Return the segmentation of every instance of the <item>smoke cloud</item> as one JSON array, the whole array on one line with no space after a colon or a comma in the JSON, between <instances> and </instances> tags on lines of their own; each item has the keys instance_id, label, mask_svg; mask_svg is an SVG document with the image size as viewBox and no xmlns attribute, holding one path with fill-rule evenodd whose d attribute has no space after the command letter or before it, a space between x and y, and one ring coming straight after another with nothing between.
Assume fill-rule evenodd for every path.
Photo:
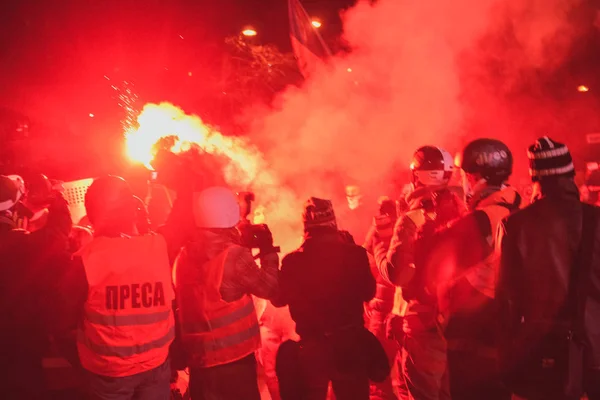
<instances>
[{"instance_id":1,"label":"smoke cloud","mask_svg":"<svg viewBox=\"0 0 600 400\"><path fill-rule=\"evenodd\" d=\"M406 174L412 153L421 145L439 145L454 153L469 140L478 137L495 137L508 142L518 160L535 137L556 121L553 107L549 107L538 87L540 71L551 71L559 67L568 53L572 42L579 32L574 27L572 11L580 4L580 0L478 0L432 1L382 0L374 3L364 0L343 14L344 38L352 48L352 53L335 57L327 66L323 66L300 87L287 89L264 116L252 109L251 139L264 153L270 169L276 172L281 185L291 188L284 199L279 199L275 190L265 200L273 208L285 208L286 213L277 212L279 218L287 216L289 223L298 222L301 211L299 200L312 195L343 200L344 184L358 184L366 194L377 195L390 190L387 184L393 175ZM365 215L366 224L371 215Z\"/></svg>"}]
</instances>

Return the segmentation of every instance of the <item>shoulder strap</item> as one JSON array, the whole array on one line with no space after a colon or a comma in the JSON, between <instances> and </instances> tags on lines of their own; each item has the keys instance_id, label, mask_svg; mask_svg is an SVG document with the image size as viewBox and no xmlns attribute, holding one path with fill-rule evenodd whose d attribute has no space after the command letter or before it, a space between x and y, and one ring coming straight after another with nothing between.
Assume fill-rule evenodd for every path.
<instances>
[{"instance_id":1,"label":"shoulder strap","mask_svg":"<svg viewBox=\"0 0 600 400\"><path fill-rule=\"evenodd\" d=\"M584 319L585 307L588 294L588 287L593 259L598 215L594 206L582 203L582 227L580 244L571 273L571 277L569 286L568 305L567 310L572 319L572 327L577 334L583 334L584 330Z\"/></svg>"}]
</instances>

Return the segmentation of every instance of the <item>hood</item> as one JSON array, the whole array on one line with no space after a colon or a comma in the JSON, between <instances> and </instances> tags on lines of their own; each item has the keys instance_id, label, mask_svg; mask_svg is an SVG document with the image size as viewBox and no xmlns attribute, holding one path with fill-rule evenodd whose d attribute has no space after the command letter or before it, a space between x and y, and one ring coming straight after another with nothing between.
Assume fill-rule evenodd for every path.
<instances>
[{"instance_id":1,"label":"hood","mask_svg":"<svg viewBox=\"0 0 600 400\"><path fill-rule=\"evenodd\" d=\"M513 187L509 186L504 186L500 187L488 187L490 190L486 196L484 197L477 203L476 208L479 209L484 208L491 205L496 205L500 204L505 206L513 211L518 210L521 205L522 199L519 193Z\"/></svg>"}]
</instances>

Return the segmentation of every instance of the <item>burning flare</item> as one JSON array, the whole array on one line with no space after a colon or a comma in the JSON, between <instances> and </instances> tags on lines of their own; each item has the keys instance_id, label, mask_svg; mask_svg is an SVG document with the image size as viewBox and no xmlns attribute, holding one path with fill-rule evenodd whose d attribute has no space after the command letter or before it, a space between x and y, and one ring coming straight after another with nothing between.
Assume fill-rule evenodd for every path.
<instances>
[{"instance_id":1,"label":"burning flare","mask_svg":"<svg viewBox=\"0 0 600 400\"><path fill-rule=\"evenodd\" d=\"M282 186L275 172L271 169L260 151L243 138L225 136L213 128L203 123L198 116L188 115L181 109L169 103L153 104L149 103L145 105L142 111L137 118L137 127L129 129L125 132L127 154L131 160L144 164L147 168L152 169L151 164L159 145L164 146L166 142L173 153L179 153L197 147L208 154L224 157L227 161L224 171L213 171L217 173L222 172L226 181L232 188L244 190L250 189L256 192L258 202L254 211L254 223L264 223L268 213L269 225L283 251L289 251L298 246L301 240L301 203L292 187Z\"/></svg>"},{"instance_id":2,"label":"burning flare","mask_svg":"<svg viewBox=\"0 0 600 400\"><path fill-rule=\"evenodd\" d=\"M166 143L160 139L169 138L169 150L177 154L196 146L208 154L223 156L229 160L229 164L224 172L228 183L239 186L246 186L256 179L264 163L262 156L257 150L242 138L225 136L213 128L205 124L198 116L186 114L183 110L169 103L154 104L150 103L145 105L137 120L137 127L129 129L125 134L127 154L132 161L143 163L147 168L152 169L151 163L158 149L156 145ZM267 178L263 172L262 179Z\"/></svg>"}]
</instances>

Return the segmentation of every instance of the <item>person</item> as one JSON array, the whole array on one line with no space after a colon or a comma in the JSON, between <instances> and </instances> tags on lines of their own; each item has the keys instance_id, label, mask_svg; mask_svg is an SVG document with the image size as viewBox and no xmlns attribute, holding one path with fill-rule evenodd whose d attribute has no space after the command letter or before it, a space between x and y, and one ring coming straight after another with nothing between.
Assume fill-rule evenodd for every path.
<instances>
[{"instance_id":1,"label":"person","mask_svg":"<svg viewBox=\"0 0 600 400\"><path fill-rule=\"evenodd\" d=\"M501 141L483 138L470 142L459 155L457 165L461 170L465 200L470 212L452 223L448 228L437 233L432 240L432 251L427 259L432 270L439 268L437 272L433 272L439 307L438 321L443 327L447 345L451 397L457 399L510 399L510 394L503 385L497 366L498 362L496 330L497 315L494 294L498 261L494 240L500 221L519 208L522 199L513 187L508 186L507 181L512 173L513 157L509 148Z\"/></svg>"},{"instance_id":2,"label":"person","mask_svg":"<svg viewBox=\"0 0 600 400\"><path fill-rule=\"evenodd\" d=\"M306 203L303 215L305 238L300 248L284 257L280 277L280 294L273 304L277 307L289 306L291 315L296 324L296 330L301 339L299 353L289 352L287 357L278 357L277 367L282 399L308 399L313 400L326 399L330 382L337 400L351 399L360 400L369 398L369 382L368 357L371 350L363 317L363 303L371 300L375 294L375 279L371 273L366 250L355 244L349 233L338 231L334 210L331 201L312 197ZM280 353L285 352L291 342L287 342L281 345ZM281 373L287 371L301 371L290 375ZM383 354L384 361L387 365L387 357Z\"/></svg>"},{"instance_id":3,"label":"person","mask_svg":"<svg viewBox=\"0 0 600 400\"><path fill-rule=\"evenodd\" d=\"M257 381L257 364L255 356L261 341L258 321L252 295L266 299L272 299L278 292L279 259L271 234L267 231L259 246L261 267L257 267L250 249L242 246L240 232L235 228L241 219L238 200L232 191L223 187L210 187L194 195L194 218L196 230L194 239L184 247L175 262L174 275L179 311L179 322L182 344L187 353L190 370L190 393L193 400L212 399L241 399L256 400L260 399Z\"/></svg>"},{"instance_id":4,"label":"person","mask_svg":"<svg viewBox=\"0 0 600 400\"><path fill-rule=\"evenodd\" d=\"M501 331L500 354L506 380L517 399L580 399L585 389L590 400L600 399L600 287L597 278L600 272L597 255L599 208L581 203L576 183L573 162L568 147L547 137L541 137L529 148L530 174L539 195L532 204L508 217L501 225L498 241L501 245L501 261L496 293L500 309L499 327Z\"/></svg>"},{"instance_id":5,"label":"person","mask_svg":"<svg viewBox=\"0 0 600 400\"><path fill-rule=\"evenodd\" d=\"M43 395L44 383L42 361L49 337L54 330L53 317L57 315L52 300L53 271L51 266L56 256L67 249L71 220L66 200L58 193L52 193L44 199L49 208L46 224L35 232L28 232L22 229L17 229L14 212L20 203L25 192L24 181L18 176L2 176L0 181L0 308L4 328L0 333L0 339L5 347L0 359L2 398L10 400L17 399L39 399Z\"/></svg>"},{"instance_id":6,"label":"person","mask_svg":"<svg viewBox=\"0 0 600 400\"><path fill-rule=\"evenodd\" d=\"M429 271L425 269L425 260L431 249L428 245L428 239L433 233L461 215L464 207L455 194L447 188L454 169L453 157L445 150L431 146L423 146L415 152L411 166L414 190L407 199L410 207L408 211L398 219L388 251L385 243L380 238L376 243L374 249L377 266L383 278L393 284L402 288L402 297L409 303L403 314L403 332L396 332L394 336L403 338L402 355L402 371L410 399L436 400L450 398L447 377L446 342L436 322L436 312L437 304L435 295L429 288Z\"/></svg>"},{"instance_id":7,"label":"person","mask_svg":"<svg viewBox=\"0 0 600 400\"><path fill-rule=\"evenodd\" d=\"M259 317L259 321L261 336L261 347L257 353L259 361L263 371L265 381L271 400L280 400L281 398L276 371L276 359L278 350L282 343L289 341L298 341L299 337L296 332L295 328L295 324L290 315L288 307L280 308L275 308L268 300L264 306L264 310Z\"/></svg>"},{"instance_id":8,"label":"person","mask_svg":"<svg viewBox=\"0 0 600 400\"><path fill-rule=\"evenodd\" d=\"M62 305L65 315L73 321L78 321L77 338L77 356L72 365L80 364L87 374L90 396L93 400L124 399L164 400L170 397L170 378L169 347L174 338L175 332L172 305L174 298L166 239L161 235L139 235L136 227L138 203L126 180L115 176L106 176L94 180L85 196L85 208L94 230L94 239L77 252L66 281Z\"/></svg>"},{"instance_id":9,"label":"person","mask_svg":"<svg viewBox=\"0 0 600 400\"><path fill-rule=\"evenodd\" d=\"M400 297L396 300L400 290L383 278L379 272L374 257L374 236L378 235L378 240L384 243L386 248L389 248L398 213L404 203L397 204L386 196L382 196L379 200L379 213L373 219L373 223L362 246L367 250L372 273L376 281L376 293L373 299L365 305L367 328L379 339L387 354L390 365L394 365L398 360L397 356L399 352L398 342L392 338L388 337L388 328L398 315L401 304ZM403 377L390 376L385 381L380 383L372 382L370 390L370 400L393 400L397 399L394 389L395 385L398 391L406 392L403 383Z\"/></svg>"},{"instance_id":10,"label":"person","mask_svg":"<svg viewBox=\"0 0 600 400\"><path fill-rule=\"evenodd\" d=\"M345 187L345 202L340 204L341 212L336 216L338 225L341 229L348 232L361 243L364 241L367 236L370 226L367 219L372 216L377 210L377 205L376 198L372 198L364 188L355 184L350 184Z\"/></svg>"}]
</instances>

